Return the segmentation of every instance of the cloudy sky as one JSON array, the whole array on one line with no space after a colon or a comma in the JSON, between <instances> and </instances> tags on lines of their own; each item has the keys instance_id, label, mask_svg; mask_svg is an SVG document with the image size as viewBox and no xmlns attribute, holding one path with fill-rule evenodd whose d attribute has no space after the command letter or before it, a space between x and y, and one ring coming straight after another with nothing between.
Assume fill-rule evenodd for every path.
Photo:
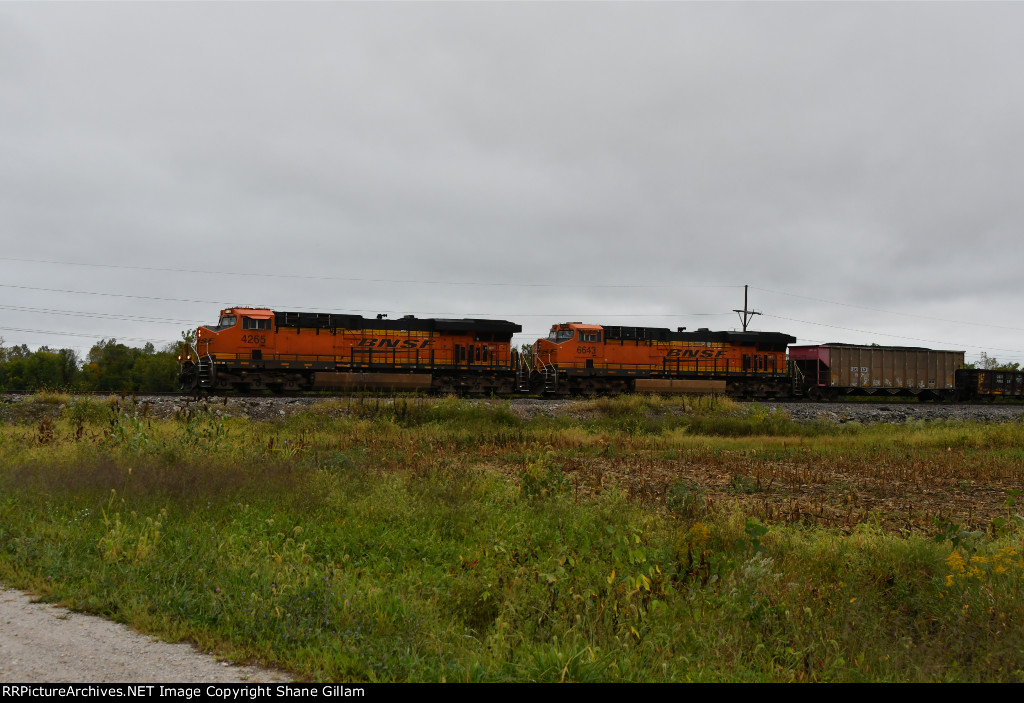
<instances>
[{"instance_id":1,"label":"cloudy sky","mask_svg":"<svg viewBox=\"0 0 1024 703\"><path fill-rule=\"evenodd\" d=\"M7 344L87 349L101 338L158 346L178 339L181 329L215 321L221 307L245 303L277 309L499 318L521 322L528 342L559 321L735 329L747 284L757 329L788 332L804 343L831 341L927 346L1024 362L1024 241L1024 4L492 3L5 3L0 6L0 334Z\"/></svg>"}]
</instances>

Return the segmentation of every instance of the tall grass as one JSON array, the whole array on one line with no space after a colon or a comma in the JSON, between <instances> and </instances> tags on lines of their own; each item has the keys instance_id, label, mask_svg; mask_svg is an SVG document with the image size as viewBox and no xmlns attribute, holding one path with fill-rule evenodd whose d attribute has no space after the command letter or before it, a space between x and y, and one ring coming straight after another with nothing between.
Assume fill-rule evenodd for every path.
<instances>
[{"instance_id":1,"label":"tall grass","mask_svg":"<svg viewBox=\"0 0 1024 703\"><path fill-rule=\"evenodd\" d=\"M950 519L929 529L901 529L902 505L890 516L874 511L855 524L823 529L801 513L755 518L756 508L787 486L816 481L837 500L889 475L950 491L1020 480L1019 426L933 425L820 432L773 413L645 399L593 403L566 417L520 419L505 405L411 399L403 403L327 402L282 423L251 423L192 408L173 420L154 421L141 407L69 402L56 421L0 428L0 579L51 599L126 622L170 639L189 639L228 658L274 663L311 680L429 681L1020 680L1024 677L1024 635L1016 625L1024 615L1024 529L1009 491L998 520L982 530ZM832 478L843 467L862 472L865 484L843 487L852 473ZM713 470L735 475L724 488L707 481ZM638 489L668 471L664 491ZM722 423L699 435L699 418ZM734 420L749 431L723 432Z\"/></svg>"}]
</instances>

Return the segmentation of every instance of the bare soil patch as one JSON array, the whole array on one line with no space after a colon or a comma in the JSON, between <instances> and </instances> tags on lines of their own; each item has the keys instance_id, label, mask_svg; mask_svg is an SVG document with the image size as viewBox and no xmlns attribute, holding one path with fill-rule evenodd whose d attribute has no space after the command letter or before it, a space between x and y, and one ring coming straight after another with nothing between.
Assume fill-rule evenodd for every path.
<instances>
[{"instance_id":1,"label":"bare soil patch","mask_svg":"<svg viewBox=\"0 0 1024 703\"><path fill-rule=\"evenodd\" d=\"M961 525L970 529L987 529L996 518L1007 515L1009 491L1024 488L1024 466L979 467L963 457L963 451L951 450L940 460L926 464L874 463L814 458L797 461L761 461L754 452L736 451L692 459L669 460L637 456L627 458L571 460L561 467L578 495L598 493L614 485L633 499L671 510L693 512L720 507L738 507L751 516L770 521L842 528L848 531L861 522L874 522L887 529L902 532L935 533L937 521Z\"/></svg>"}]
</instances>

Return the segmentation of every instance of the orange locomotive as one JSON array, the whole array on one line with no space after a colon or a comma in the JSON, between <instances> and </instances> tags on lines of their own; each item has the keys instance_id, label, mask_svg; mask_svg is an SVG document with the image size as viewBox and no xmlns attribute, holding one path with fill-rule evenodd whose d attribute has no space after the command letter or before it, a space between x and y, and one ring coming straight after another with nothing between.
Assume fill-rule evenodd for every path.
<instances>
[{"instance_id":1,"label":"orange locomotive","mask_svg":"<svg viewBox=\"0 0 1024 703\"><path fill-rule=\"evenodd\" d=\"M672 331L666 328L618 327L570 322L553 326L548 337L534 343L535 386L549 393L595 393L636 391L659 392L698 392L767 397L787 395L792 392L792 378L787 369L786 354L787 345L796 341L791 335L773 332L734 332L712 331L702 328L690 333L683 328Z\"/></svg>"},{"instance_id":2,"label":"orange locomotive","mask_svg":"<svg viewBox=\"0 0 1024 703\"><path fill-rule=\"evenodd\" d=\"M181 390L244 391L256 390L379 389L435 390L444 392L507 393L515 390L518 355L511 349L511 335L521 331L521 326L504 320L418 318L411 316L390 320L383 315L371 320L358 315L298 312L276 312L268 309L237 307L223 310L217 325L198 327L194 348L185 351L180 378Z\"/></svg>"}]
</instances>

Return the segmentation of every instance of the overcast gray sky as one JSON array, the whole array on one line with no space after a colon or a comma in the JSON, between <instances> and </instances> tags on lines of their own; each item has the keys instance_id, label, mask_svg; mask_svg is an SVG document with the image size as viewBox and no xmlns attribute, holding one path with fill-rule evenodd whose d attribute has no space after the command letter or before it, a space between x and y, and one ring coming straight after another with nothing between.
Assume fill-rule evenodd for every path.
<instances>
[{"instance_id":1,"label":"overcast gray sky","mask_svg":"<svg viewBox=\"0 0 1024 703\"><path fill-rule=\"evenodd\" d=\"M1021 224L1024 220L1024 4L747 3L196 3L0 3L0 329L5 343L86 349L109 336L133 345L174 342L182 329L215 320L220 307L245 303L278 309L503 318L523 324L525 343L562 321L733 329L749 283L756 329L788 332L804 343L831 341L930 346L1024 362Z\"/></svg>"}]
</instances>

